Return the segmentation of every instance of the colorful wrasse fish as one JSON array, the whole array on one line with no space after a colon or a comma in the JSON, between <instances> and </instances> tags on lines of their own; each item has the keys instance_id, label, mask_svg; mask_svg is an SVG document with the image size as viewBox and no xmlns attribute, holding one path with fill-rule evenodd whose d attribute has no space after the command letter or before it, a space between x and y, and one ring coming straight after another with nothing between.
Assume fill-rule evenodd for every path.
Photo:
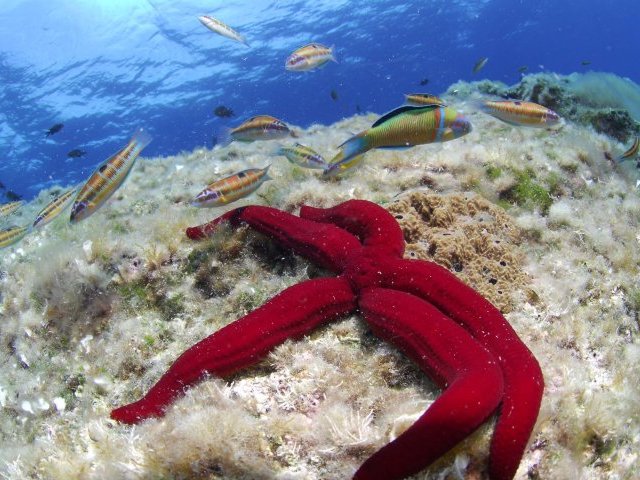
<instances>
[{"instance_id":1,"label":"colorful wrasse fish","mask_svg":"<svg viewBox=\"0 0 640 480\"><path fill-rule=\"evenodd\" d=\"M636 137L634 142L631 147L619 156L617 157L617 161L621 162L625 160L633 158L637 156L640 148L640 138Z\"/></svg>"},{"instance_id":2,"label":"colorful wrasse fish","mask_svg":"<svg viewBox=\"0 0 640 480\"><path fill-rule=\"evenodd\" d=\"M77 189L73 188L58 196L40 211L33 223L33 227L36 228L41 227L49 223L65 210L72 203L74 194L76 193Z\"/></svg>"},{"instance_id":3,"label":"colorful wrasse fish","mask_svg":"<svg viewBox=\"0 0 640 480\"><path fill-rule=\"evenodd\" d=\"M405 104L410 105L416 106L433 105L446 106L446 104L443 100L436 96L426 93L414 93L412 94L405 94Z\"/></svg>"},{"instance_id":4,"label":"colorful wrasse fish","mask_svg":"<svg viewBox=\"0 0 640 480\"><path fill-rule=\"evenodd\" d=\"M0 218L2 218L10 215L22 206L25 203L21 200L17 201L16 201L0 205Z\"/></svg>"},{"instance_id":5,"label":"colorful wrasse fish","mask_svg":"<svg viewBox=\"0 0 640 480\"><path fill-rule=\"evenodd\" d=\"M225 146L234 141L245 142L250 142L262 140L266 140L281 139L290 136L296 136L283 121L268 115L258 115L247 120L237 127L230 129L222 129L219 145Z\"/></svg>"},{"instance_id":6,"label":"colorful wrasse fish","mask_svg":"<svg viewBox=\"0 0 640 480\"><path fill-rule=\"evenodd\" d=\"M481 110L490 115L509 124L516 126L527 126L544 128L553 126L559 123L560 119L559 115L550 109L536 103L520 101L507 101L484 101L479 105Z\"/></svg>"},{"instance_id":7,"label":"colorful wrasse fish","mask_svg":"<svg viewBox=\"0 0 640 480\"><path fill-rule=\"evenodd\" d=\"M477 73L484 68L484 67L488 61L488 57L481 57L475 64L472 70L474 74Z\"/></svg>"},{"instance_id":8,"label":"colorful wrasse fish","mask_svg":"<svg viewBox=\"0 0 640 480\"><path fill-rule=\"evenodd\" d=\"M29 226L25 226L21 227L17 226L13 226L0 230L0 248L6 247L16 243L20 240L29 232L30 228Z\"/></svg>"},{"instance_id":9,"label":"colorful wrasse fish","mask_svg":"<svg viewBox=\"0 0 640 480\"><path fill-rule=\"evenodd\" d=\"M199 21L207 28L212 31L220 35L243 44L249 48L249 45L243 36L233 29L224 23L217 19L207 15L203 15L198 17Z\"/></svg>"},{"instance_id":10,"label":"colorful wrasse fish","mask_svg":"<svg viewBox=\"0 0 640 480\"><path fill-rule=\"evenodd\" d=\"M384 115L373 124L371 128L360 133L349 139L340 146L340 151L330 163L331 172L336 170L339 163L348 163L355 157L375 148L408 148L416 145L453 140L469 133L473 129L468 119L451 108L434 105L427 106L402 106Z\"/></svg>"},{"instance_id":11,"label":"colorful wrasse fish","mask_svg":"<svg viewBox=\"0 0 640 480\"><path fill-rule=\"evenodd\" d=\"M340 159L340 153L334 157L333 162L328 164L326 168L323 170L322 177L335 177L353 169L361 164L364 159L364 154L358 155L349 159L345 161Z\"/></svg>"},{"instance_id":12,"label":"colorful wrasse fish","mask_svg":"<svg viewBox=\"0 0 640 480\"><path fill-rule=\"evenodd\" d=\"M73 204L70 219L71 223L75 223L86 218L92 214L122 185L142 150L149 144L152 138L144 129L139 129L124 148L103 162L91 176L80 190Z\"/></svg>"},{"instance_id":13,"label":"colorful wrasse fish","mask_svg":"<svg viewBox=\"0 0 640 480\"><path fill-rule=\"evenodd\" d=\"M256 190L266 181L271 179L268 175L269 166L262 169L248 169L214 182L209 185L197 195L191 205L197 207L216 207L225 205L248 195Z\"/></svg>"},{"instance_id":14,"label":"colorful wrasse fish","mask_svg":"<svg viewBox=\"0 0 640 480\"><path fill-rule=\"evenodd\" d=\"M316 43L311 43L294 51L286 60L285 65L285 69L291 71L308 71L322 66L331 61L337 62L333 54L333 46L329 47Z\"/></svg>"},{"instance_id":15,"label":"colorful wrasse fish","mask_svg":"<svg viewBox=\"0 0 640 480\"><path fill-rule=\"evenodd\" d=\"M299 143L296 143L292 146L282 146L276 151L276 155L280 155L284 156L292 163L305 168L316 169L324 169L328 166L327 163L323 157L312 149Z\"/></svg>"}]
</instances>

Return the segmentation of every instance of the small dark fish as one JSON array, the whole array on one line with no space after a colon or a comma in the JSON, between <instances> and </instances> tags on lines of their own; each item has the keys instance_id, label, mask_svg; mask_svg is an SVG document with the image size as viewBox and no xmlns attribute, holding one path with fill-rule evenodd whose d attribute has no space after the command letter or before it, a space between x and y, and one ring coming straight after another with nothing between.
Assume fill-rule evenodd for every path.
<instances>
[{"instance_id":1,"label":"small dark fish","mask_svg":"<svg viewBox=\"0 0 640 480\"><path fill-rule=\"evenodd\" d=\"M5 185L1 182L0 183L0 189L6 189Z\"/></svg>"},{"instance_id":2,"label":"small dark fish","mask_svg":"<svg viewBox=\"0 0 640 480\"><path fill-rule=\"evenodd\" d=\"M523 73L524 73L528 70L528 66L526 65L524 65L518 68L518 72Z\"/></svg>"},{"instance_id":3,"label":"small dark fish","mask_svg":"<svg viewBox=\"0 0 640 480\"><path fill-rule=\"evenodd\" d=\"M419 83L420 86L424 86L428 84L429 83L429 79L427 78L423 78Z\"/></svg>"},{"instance_id":4,"label":"small dark fish","mask_svg":"<svg viewBox=\"0 0 640 480\"><path fill-rule=\"evenodd\" d=\"M486 64L488 60L488 57L481 57L476 63L473 68L473 70L472 70L474 74L479 72L482 68L483 69Z\"/></svg>"},{"instance_id":5,"label":"small dark fish","mask_svg":"<svg viewBox=\"0 0 640 480\"><path fill-rule=\"evenodd\" d=\"M224 118L228 118L234 116L234 114L233 110L223 105L219 106L214 109L214 114L219 117Z\"/></svg>"},{"instance_id":6,"label":"small dark fish","mask_svg":"<svg viewBox=\"0 0 640 480\"><path fill-rule=\"evenodd\" d=\"M331 98L335 101L337 101L339 97L337 91L334 89L332 89L330 93Z\"/></svg>"},{"instance_id":7,"label":"small dark fish","mask_svg":"<svg viewBox=\"0 0 640 480\"><path fill-rule=\"evenodd\" d=\"M17 201L22 199L22 196L10 190L7 190L5 194L6 198L11 201Z\"/></svg>"},{"instance_id":8,"label":"small dark fish","mask_svg":"<svg viewBox=\"0 0 640 480\"><path fill-rule=\"evenodd\" d=\"M587 66L591 64L593 62L586 60L585 60L581 62L582 67L583 66Z\"/></svg>"},{"instance_id":9,"label":"small dark fish","mask_svg":"<svg viewBox=\"0 0 640 480\"><path fill-rule=\"evenodd\" d=\"M86 155L87 152L83 150L79 149L75 149L68 152L67 156L71 158L79 158L85 155Z\"/></svg>"},{"instance_id":10,"label":"small dark fish","mask_svg":"<svg viewBox=\"0 0 640 480\"><path fill-rule=\"evenodd\" d=\"M63 124L59 123L58 124L54 124L50 129L46 131L46 137L48 137L60 131L64 126Z\"/></svg>"}]
</instances>

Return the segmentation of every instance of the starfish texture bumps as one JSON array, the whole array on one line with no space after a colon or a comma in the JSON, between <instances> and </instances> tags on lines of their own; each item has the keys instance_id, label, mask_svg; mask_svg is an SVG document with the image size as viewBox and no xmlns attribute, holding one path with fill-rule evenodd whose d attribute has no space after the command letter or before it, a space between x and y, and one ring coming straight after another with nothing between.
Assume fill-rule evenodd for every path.
<instances>
[{"instance_id":1,"label":"starfish texture bumps","mask_svg":"<svg viewBox=\"0 0 640 480\"><path fill-rule=\"evenodd\" d=\"M515 474L537 418L544 386L543 377L537 361L506 320L493 305L443 267L431 262L403 258L405 244L402 232L395 218L382 207L364 200L350 200L327 210L303 206L298 216L269 207L251 206L234 209L206 224L186 229L190 239L201 239L213 234L222 222L237 226L244 223L338 276L311 279L289 287L257 309L214 333L185 351L141 400L113 410L110 417L121 422L133 424L148 418L162 416L170 403L188 387L202 380L206 375L227 376L262 359L277 345L290 338L299 338L320 325L356 311L360 313L376 335L398 347L442 388L442 393L417 421L401 435L368 458L353 475L356 480L391 480L404 478L425 468L473 432L496 411L497 418L490 449L489 476L495 480L511 479Z\"/></svg>"}]
</instances>

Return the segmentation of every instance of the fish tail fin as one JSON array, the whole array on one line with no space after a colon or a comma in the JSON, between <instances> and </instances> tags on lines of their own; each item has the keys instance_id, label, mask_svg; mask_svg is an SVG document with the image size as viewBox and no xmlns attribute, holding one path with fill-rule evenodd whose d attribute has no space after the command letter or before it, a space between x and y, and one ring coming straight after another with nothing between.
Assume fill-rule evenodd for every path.
<instances>
[{"instance_id":1,"label":"fish tail fin","mask_svg":"<svg viewBox=\"0 0 640 480\"><path fill-rule=\"evenodd\" d=\"M338 147L342 150L334 159L341 155L343 155L341 159L335 162L332 160L330 163L346 162L356 156L364 153L370 149L367 143L366 135L367 131L363 131L358 134L353 136Z\"/></svg>"},{"instance_id":2,"label":"fish tail fin","mask_svg":"<svg viewBox=\"0 0 640 480\"><path fill-rule=\"evenodd\" d=\"M490 109L486 103L487 101L492 99L481 99L475 98L477 99L471 99L469 103L472 109L480 111L484 113L489 113Z\"/></svg>"},{"instance_id":3,"label":"fish tail fin","mask_svg":"<svg viewBox=\"0 0 640 480\"><path fill-rule=\"evenodd\" d=\"M250 46L248 42L244 36L242 35L240 35L239 38L241 43L247 47L250 48Z\"/></svg>"},{"instance_id":4,"label":"fish tail fin","mask_svg":"<svg viewBox=\"0 0 640 480\"><path fill-rule=\"evenodd\" d=\"M142 128L140 128L132 135L131 142L135 144L137 149L141 150L145 148L152 140L152 136L148 132Z\"/></svg>"},{"instance_id":5,"label":"fish tail fin","mask_svg":"<svg viewBox=\"0 0 640 480\"><path fill-rule=\"evenodd\" d=\"M329 48L330 53L331 51L330 60L336 63L339 63L336 57L335 52L335 44Z\"/></svg>"},{"instance_id":6,"label":"fish tail fin","mask_svg":"<svg viewBox=\"0 0 640 480\"><path fill-rule=\"evenodd\" d=\"M221 127L218 131L216 135L216 144L222 148L227 146L233 142L233 138L231 134L232 129L228 127Z\"/></svg>"},{"instance_id":7,"label":"fish tail fin","mask_svg":"<svg viewBox=\"0 0 640 480\"><path fill-rule=\"evenodd\" d=\"M271 151L270 156L285 156L282 145L278 146L278 147Z\"/></svg>"},{"instance_id":8,"label":"fish tail fin","mask_svg":"<svg viewBox=\"0 0 640 480\"><path fill-rule=\"evenodd\" d=\"M299 138L300 136L300 134L293 130L290 130L290 133L291 137L295 138Z\"/></svg>"},{"instance_id":9,"label":"fish tail fin","mask_svg":"<svg viewBox=\"0 0 640 480\"><path fill-rule=\"evenodd\" d=\"M265 173L264 177L264 181L273 180L273 179L269 174L269 170L271 166L271 164L268 165L262 169Z\"/></svg>"}]
</instances>

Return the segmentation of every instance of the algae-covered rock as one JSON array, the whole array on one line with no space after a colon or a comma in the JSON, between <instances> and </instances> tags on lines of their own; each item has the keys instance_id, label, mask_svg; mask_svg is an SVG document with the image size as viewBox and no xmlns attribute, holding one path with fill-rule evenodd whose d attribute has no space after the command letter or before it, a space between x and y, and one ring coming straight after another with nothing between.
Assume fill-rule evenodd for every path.
<instances>
[{"instance_id":1,"label":"algae-covered rock","mask_svg":"<svg viewBox=\"0 0 640 480\"><path fill-rule=\"evenodd\" d=\"M640 133L640 87L630 80L608 73L590 72L586 74L574 74L567 76L542 73L524 76L519 83L509 87L502 83L485 80L468 84L461 82L450 87L447 94L455 93L459 97L464 97L475 91L488 96L530 101L551 108L567 120L593 127L598 133L603 133L624 143Z\"/></svg>"}]
</instances>

